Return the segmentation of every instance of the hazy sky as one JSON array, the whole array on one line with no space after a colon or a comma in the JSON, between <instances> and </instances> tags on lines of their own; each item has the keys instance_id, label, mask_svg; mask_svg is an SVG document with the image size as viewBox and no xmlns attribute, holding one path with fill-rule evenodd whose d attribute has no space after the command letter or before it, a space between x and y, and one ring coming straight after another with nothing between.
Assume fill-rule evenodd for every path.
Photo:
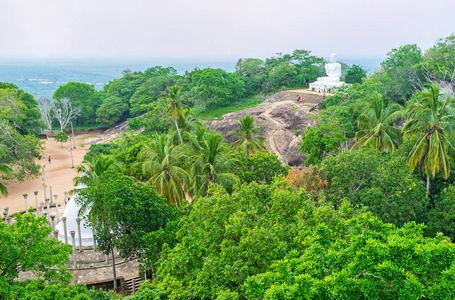
<instances>
[{"instance_id":1,"label":"hazy sky","mask_svg":"<svg viewBox=\"0 0 455 300\"><path fill-rule=\"evenodd\" d=\"M266 58L277 52L290 53L296 49L307 49L320 56L327 57L334 51L339 56L383 56L392 49L404 44L415 43L425 50L432 46L437 39L446 37L455 31L455 0L339 0L304 0L300 1L282 0L114 0L2 0L2 13L0 19L0 58L129 58L236 59L242 57Z\"/></svg>"}]
</instances>

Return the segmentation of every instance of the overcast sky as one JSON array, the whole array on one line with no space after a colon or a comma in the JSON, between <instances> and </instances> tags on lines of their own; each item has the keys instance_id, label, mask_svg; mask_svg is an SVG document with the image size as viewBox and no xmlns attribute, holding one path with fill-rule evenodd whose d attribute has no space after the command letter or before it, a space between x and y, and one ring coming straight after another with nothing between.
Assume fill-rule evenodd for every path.
<instances>
[{"instance_id":1,"label":"overcast sky","mask_svg":"<svg viewBox=\"0 0 455 300\"><path fill-rule=\"evenodd\" d=\"M265 58L277 52L290 53L296 49L307 49L319 56L327 57L334 51L339 57L356 56L385 56L388 51L405 44L416 43L424 50L432 46L437 39L446 37L455 31L455 0L449 0L304 0L298 1L282 0L69 0L1 0L2 13L0 19L0 58L115 58L142 59L146 58L163 59L233 59L250 57Z\"/></svg>"}]
</instances>

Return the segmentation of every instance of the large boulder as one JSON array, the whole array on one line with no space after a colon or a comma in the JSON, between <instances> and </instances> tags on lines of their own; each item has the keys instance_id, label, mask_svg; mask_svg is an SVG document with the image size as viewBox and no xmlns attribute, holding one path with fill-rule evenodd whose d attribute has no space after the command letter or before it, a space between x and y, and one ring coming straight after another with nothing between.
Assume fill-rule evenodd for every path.
<instances>
[{"instance_id":1,"label":"large boulder","mask_svg":"<svg viewBox=\"0 0 455 300\"><path fill-rule=\"evenodd\" d=\"M230 144L235 141L235 137L228 134L229 131L234 131L238 130L237 120L242 117L248 114L252 116L256 121L261 123L262 127L259 134L267 138L266 146L270 152L275 152L283 162L291 166L302 166L306 157L299 150L302 136L306 127L313 124L314 120L308 118L308 114L315 109L323 99L322 95L316 94L304 94L304 103L297 103L295 99L298 92L288 92L284 91L277 94L268 100L258 106L223 115L224 120L216 120L207 122L211 129L220 131Z\"/></svg>"}]
</instances>

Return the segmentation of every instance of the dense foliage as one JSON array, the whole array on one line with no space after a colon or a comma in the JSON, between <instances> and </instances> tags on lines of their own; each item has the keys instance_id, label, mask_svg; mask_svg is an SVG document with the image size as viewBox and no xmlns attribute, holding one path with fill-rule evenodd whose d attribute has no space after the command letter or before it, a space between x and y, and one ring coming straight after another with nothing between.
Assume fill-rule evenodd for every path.
<instances>
[{"instance_id":1,"label":"dense foliage","mask_svg":"<svg viewBox=\"0 0 455 300\"><path fill-rule=\"evenodd\" d=\"M118 249L123 257L139 257L143 270L154 282L145 284L132 299L447 299L455 297L454 282L455 247L448 237L455 241L454 176L452 166L455 162L454 135L454 64L446 57L454 57L453 34L423 53L416 45L405 45L389 52L379 71L369 75L359 66L345 67L344 81L354 83L334 91L323 103L323 110L314 116L315 124L305 129L300 150L308 156L304 166L291 170L264 148L265 139L258 135L261 126L249 114L237 121L238 129L228 133L238 139L230 146L220 133L211 130L197 116L255 95L305 85L323 74L324 60L303 49L289 54L278 53L265 60L253 58L239 59L234 74L213 68L197 69L179 76L175 69L156 66L141 72L126 72L97 93L91 85L71 82L57 90L53 100L40 100L42 116L47 129L57 120L63 129L70 120L61 118L64 103L75 109L72 120L80 124L99 122L113 125L127 119L132 128L145 128L142 134L122 134L109 144L92 146L78 170L81 174L73 183L88 186L78 192L78 201L94 230L99 247L106 255ZM17 217L15 225L1 223L0 288L3 294L20 299L32 294L41 298L108 299L109 295L77 287L67 287L68 277L62 265L68 258L68 249L55 241L44 239L50 233L45 220L27 214ZM34 135L43 127L34 98L10 84L0 84L0 172L8 178L25 179L38 171L33 159L39 157L41 148ZM45 281L37 280L9 285L21 270L36 270ZM48 107L61 110L48 115ZM0 184L0 192L5 193L4 185Z\"/></svg>"},{"instance_id":2,"label":"dense foliage","mask_svg":"<svg viewBox=\"0 0 455 300\"><path fill-rule=\"evenodd\" d=\"M33 160L41 158L42 148L42 142L38 139L36 135L45 125L40 119L40 114L37 101L29 94L24 92L14 85L6 83L0 83L0 164L8 165L12 172L2 173L4 179L16 179L20 181L27 179L32 178L38 174L39 169Z\"/></svg>"},{"instance_id":3,"label":"dense foliage","mask_svg":"<svg viewBox=\"0 0 455 300\"><path fill-rule=\"evenodd\" d=\"M7 299L24 300L29 299L52 300L59 299L66 300L70 300L74 299L79 300L103 300L120 299L121 297L101 291L93 289L89 289L84 285L49 284L48 284L43 280L30 280L9 284L5 282L0 277L0 287L1 299Z\"/></svg>"},{"instance_id":4,"label":"dense foliage","mask_svg":"<svg viewBox=\"0 0 455 300\"><path fill-rule=\"evenodd\" d=\"M115 248L119 250L122 257L140 257L143 250L148 247L144 240L147 235L163 229L168 222L175 220L178 216L178 210L173 206L166 205L164 198L156 194L155 188L149 184L135 183L133 179L114 171L106 171L97 178L87 183L88 187L80 191L76 197L77 202L86 205L85 201L90 201L91 205L87 218L88 222L95 232L95 237L100 249L108 254Z\"/></svg>"},{"instance_id":5,"label":"dense foliage","mask_svg":"<svg viewBox=\"0 0 455 300\"><path fill-rule=\"evenodd\" d=\"M14 279L18 277L19 272L26 271L33 271L39 278L51 283L69 283L71 277L70 273L66 271L64 264L69 261L69 255L71 252L71 246L58 242L54 239L47 239L52 232L52 228L48 226L48 220L44 217L37 217L31 213L22 214L15 214L15 221L12 225L8 225L4 222L0 222L0 262L0 280L7 283L11 283Z\"/></svg>"},{"instance_id":6,"label":"dense foliage","mask_svg":"<svg viewBox=\"0 0 455 300\"><path fill-rule=\"evenodd\" d=\"M271 184L275 176L280 178L288 174L289 166L282 165L282 163L275 153L270 153L264 150L265 151L260 151L248 156L244 155L240 155L239 161L239 165L235 172L239 177L240 181L246 183L250 183L254 181L260 183Z\"/></svg>"}]
</instances>

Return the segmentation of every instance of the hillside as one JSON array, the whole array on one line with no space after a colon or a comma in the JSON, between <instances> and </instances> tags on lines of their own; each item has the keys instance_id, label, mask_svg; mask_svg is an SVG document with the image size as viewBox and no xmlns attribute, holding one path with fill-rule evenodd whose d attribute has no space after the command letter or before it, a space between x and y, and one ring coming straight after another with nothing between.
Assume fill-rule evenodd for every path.
<instances>
[{"instance_id":1,"label":"hillside","mask_svg":"<svg viewBox=\"0 0 455 300\"><path fill-rule=\"evenodd\" d=\"M303 131L307 126L312 125L314 121L308 118L308 114L315 110L324 98L322 94L311 92L307 90L290 90L279 92L258 106L223 115L224 120L216 120L207 122L211 129L220 131L230 144L234 141L234 137L229 135L228 132L237 130L238 127L236 123L238 119L248 114L252 116L256 121L263 125L259 134L267 138L266 145L269 151L276 153L283 162L292 166L297 166L302 165L306 157L300 152L299 148ZM297 95L303 96L305 102L301 103L296 103ZM296 130L301 132L296 136Z\"/></svg>"}]
</instances>

